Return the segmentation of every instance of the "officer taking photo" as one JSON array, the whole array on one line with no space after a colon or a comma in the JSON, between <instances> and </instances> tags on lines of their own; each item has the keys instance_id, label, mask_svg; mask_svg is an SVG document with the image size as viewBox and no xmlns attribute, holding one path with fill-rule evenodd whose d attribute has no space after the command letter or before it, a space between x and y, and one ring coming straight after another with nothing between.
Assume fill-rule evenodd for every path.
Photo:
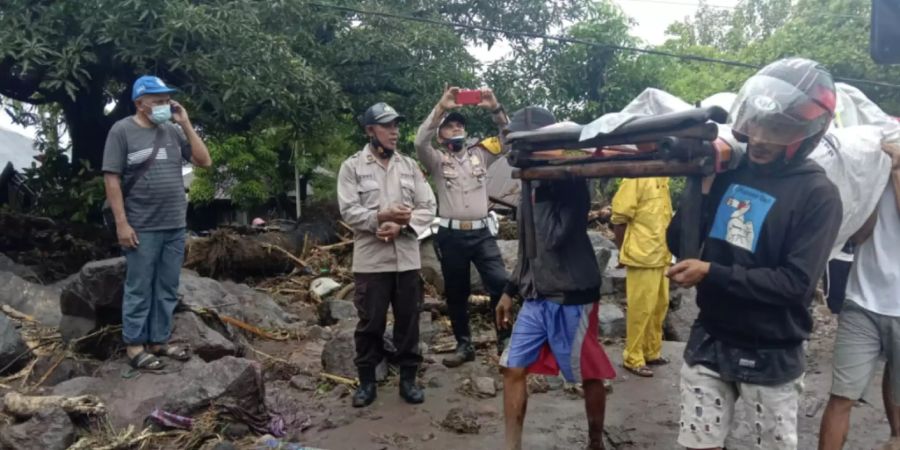
<instances>
[{"instance_id":1,"label":"officer taking photo","mask_svg":"<svg viewBox=\"0 0 900 450\"><path fill-rule=\"evenodd\" d=\"M501 130L509 122L505 111L490 89L466 90L455 87L448 87L430 115L419 127L415 140L417 155L434 181L438 199L440 227L434 241L436 251L441 263L449 314L457 344L456 352L442 362L448 367L456 367L475 359L469 324L468 301L471 292L470 279L470 266L474 263L491 298L491 310L496 307L507 281L507 273L495 238L489 227L488 198L486 179L488 167L501 156L499 140L495 138L479 142L468 138L466 131L466 117L458 111L467 104L490 110L494 122ZM498 333L498 348L502 348L503 342L508 333Z\"/></svg>"}]
</instances>

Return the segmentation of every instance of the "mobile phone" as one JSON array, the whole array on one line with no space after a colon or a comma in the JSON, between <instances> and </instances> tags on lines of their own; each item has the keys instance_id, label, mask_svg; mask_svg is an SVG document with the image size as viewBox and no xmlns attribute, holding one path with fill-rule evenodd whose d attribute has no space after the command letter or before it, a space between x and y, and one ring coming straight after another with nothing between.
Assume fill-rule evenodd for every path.
<instances>
[{"instance_id":1,"label":"mobile phone","mask_svg":"<svg viewBox=\"0 0 900 450\"><path fill-rule=\"evenodd\" d=\"M481 92L480 90L459 90L455 97L455 102L460 105L476 105L480 103L482 99Z\"/></svg>"},{"instance_id":2,"label":"mobile phone","mask_svg":"<svg viewBox=\"0 0 900 450\"><path fill-rule=\"evenodd\" d=\"M173 104L169 106L172 113L176 113L178 112L180 108L177 106Z\"/></svg>"}]
</instances>

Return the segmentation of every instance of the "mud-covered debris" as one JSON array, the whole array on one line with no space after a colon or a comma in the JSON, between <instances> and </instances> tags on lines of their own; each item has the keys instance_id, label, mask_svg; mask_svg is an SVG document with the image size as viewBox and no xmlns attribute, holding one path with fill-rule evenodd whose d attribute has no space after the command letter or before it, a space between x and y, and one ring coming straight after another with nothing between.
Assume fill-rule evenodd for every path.
<instances>
[{"instance_id":1,"label":"mud-covered debris","mask_svg":"<svg viewBox=\"0 0 900 450\"><path fill-rule=\"evenodd\" d=\"M544 376L538 375L529 375L527 379L527 387L529 394L544 393L549 392L550 388L549 384Z\"/></svg>"},{"instance_id":2,"label":"mud-covered debris","mask_svg":"<svg viewBox=\"0 0 900 450\"><path fill-rule=\"evenodd\" d=\"M445 418L440 425L445 429L460 434L479 434L482 425L479 423L477 414L472 411L458 407L450 410Z\"/></svg>"}]
</instances>

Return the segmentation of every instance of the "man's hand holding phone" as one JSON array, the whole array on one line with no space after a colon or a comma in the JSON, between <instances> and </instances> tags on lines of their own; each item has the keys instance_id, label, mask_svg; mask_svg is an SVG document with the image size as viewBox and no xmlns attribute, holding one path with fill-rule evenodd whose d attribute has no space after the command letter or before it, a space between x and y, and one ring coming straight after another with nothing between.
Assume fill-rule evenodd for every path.
<instances>
[{"instance_id":1,"label":"man's hand holding phone","mask_svg":"<svg viewBox=\"0 0 900 450\"><path fill-rule=\"evenodd\" d=\"M170 100L170 107L172 114L172 119L184 128L190 124L189 118L187 113L184 107L178 102L174 100Z\"/></svg>"}]
</instances>

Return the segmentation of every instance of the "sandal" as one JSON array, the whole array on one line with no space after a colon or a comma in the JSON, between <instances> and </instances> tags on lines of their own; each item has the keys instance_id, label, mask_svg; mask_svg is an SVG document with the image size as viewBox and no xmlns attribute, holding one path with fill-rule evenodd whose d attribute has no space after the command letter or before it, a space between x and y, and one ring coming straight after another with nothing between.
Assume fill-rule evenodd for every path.
<instances>
[{"instance_id":1,"label":"sandal","mask_svg":"<svg viewBox=\"0 0 900 450\"><path fill-rule=\"evenodd\" d=\"M185 347L177 345L161 345L150 352L154 355L167 357L179 361L188 361L192 356L189 350Z\"/></svg>"},{"instance_id":2,"label":"sandal","mask_svg":"<svg viewBox=\"0 0 900 450\"><path fill-rule=\"evenodd\" d=\"M129 360L129 365L136 370L159 371L165 367L165 363L163 362L154 355L146 351L142 351Z\"/></svg>"},{"instance_id":3,"label":"sandal","mask_svg":"<svg viewBox=\"0 0 900 450\"><path fill-rule=\"evenodd\" d=\"M637 368L622 365L626 370L637 376L647 378L655 376L652 370L646 366L637 367Z\"/></svg>"},{"instance_id":4,"label":"sandal","mask_svg":"<svg viewBox=\"0 0 900 450\"><path fill-rule=\"evenodd\" d=\"M670 362L671 361L664 357L660 357L655 359L646 361L646 365L649 366L661 366L669 364Z\"/></svg>"}]
</instances>

